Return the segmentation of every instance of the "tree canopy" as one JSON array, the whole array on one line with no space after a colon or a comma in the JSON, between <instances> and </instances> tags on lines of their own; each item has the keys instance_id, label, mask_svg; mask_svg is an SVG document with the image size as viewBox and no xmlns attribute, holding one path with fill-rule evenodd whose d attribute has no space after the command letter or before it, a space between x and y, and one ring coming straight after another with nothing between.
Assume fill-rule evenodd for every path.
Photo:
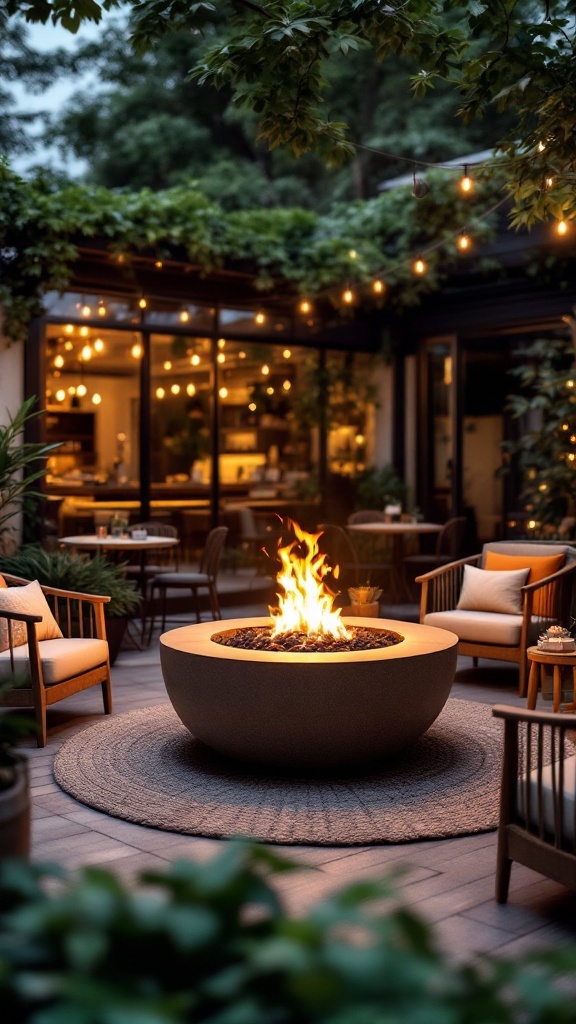
<instances>
[{"instance_id":1,"label":"tree canopy","mask_svg":"<svg viewBox=\"0 0 576 1024\"><path fill-rule=\"evenodd\" d=\"M159 39L176 30L202 35L208 46L190 73L200 84L231 89L234 104L252 111L258 118L258 136L269 148L286 147L298 155L312 151L331 163L343 162L355 153L353 134L346 122L326 115L330 99L330 65L337 53L345 56L372 50L383 63L395 53L417 63L411 84L417 97L447 81L460 95L460 115L464 122L480 117L491 118L496 110L507 109L513 114L511 125L497 143L498 156L481 173L492 174L496 162L512 200L512 222L528 225L551 216L561 219L576 218L576 62L575 58L576 16L572 0L502 0L498 4L474 0L464 5L455 0L324 0L321 4L310 0L233 0L216 5L206 2L183 4L181 0L13 0L4 0L4 15L18 15L30 22L57 23L75 33L85 21L100 21L103 9L126 7L130 13L130 43L139 55L155 47ZM228 26L226 36L213 37L213 25L225 15Z\"/></svg>"}]
</instances>

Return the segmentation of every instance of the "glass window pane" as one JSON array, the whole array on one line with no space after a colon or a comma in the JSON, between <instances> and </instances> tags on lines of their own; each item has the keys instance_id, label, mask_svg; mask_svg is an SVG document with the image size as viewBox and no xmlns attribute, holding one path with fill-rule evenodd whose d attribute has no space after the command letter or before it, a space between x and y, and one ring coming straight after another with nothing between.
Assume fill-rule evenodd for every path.
<instances>
[{"instance_id":1,"label":"glass window pane","mask_svg":"<svg viewBox=\"0 0 576 1024\"><path fill-rule=\"evenodd\" d=\"M151 424L150 459L152 484L184 485L190 483L204 486L207 491L211 475L210 409L212 378L210 358L211 339L193 336L176 336L165 334L153 334L151 338Z\"/></svg>"}]
</instances>

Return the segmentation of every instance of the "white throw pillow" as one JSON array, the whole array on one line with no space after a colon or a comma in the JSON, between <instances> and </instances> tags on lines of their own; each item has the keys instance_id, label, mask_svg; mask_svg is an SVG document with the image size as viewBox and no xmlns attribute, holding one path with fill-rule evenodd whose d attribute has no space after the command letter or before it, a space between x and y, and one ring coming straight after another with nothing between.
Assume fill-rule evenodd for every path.
<instances>
[{"instance_id":1,"label":"white throw pillow","mask_svg":"<svg viewBox=\"0 0 576 1024\"><path fill-rule=\"evenodd\" d=\"M515 570L487 570L465 565L462 586L457 608L461 610L469 610L517 615L522 613L522 596L519 589L526 584L530 572L530 568Z\"/></svg>"},{"instance_id":2,"label":"white throw pillow","mask_svg":"<svg viewBox=\"0 0 576 1024\"><path fill-rule=\"evenodd\" d=\"M42 621L36 624L37 635L39 640L60 639L63 635L51 611L38 581L33 581L29 585L0 588L0 610L42 615ZM27 629L25 623L12 622L12 640L13 646L21 646L27 642ZM8 621L0 618L0 652L7 650L9 646L8 637Z\"/></svg>"}]
</instances>

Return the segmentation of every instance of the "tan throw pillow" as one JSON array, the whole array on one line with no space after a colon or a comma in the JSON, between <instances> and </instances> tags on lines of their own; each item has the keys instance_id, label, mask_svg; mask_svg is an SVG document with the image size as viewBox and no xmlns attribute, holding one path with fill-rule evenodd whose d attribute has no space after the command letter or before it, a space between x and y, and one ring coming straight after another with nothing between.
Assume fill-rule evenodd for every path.
<instances>
[{"instance_id":1,"label":"tan throw pillow","mask_svg":"<svg viewBox=\"0 0 576 1024\"><path fill-rule=\"evenodd\" d=\"M460 596L457 606L458 610L469 610L517 615L522 613L522 596L519 589L526 584L530 572L529 568L507 571L492 571L465 565L464 574Z\"/></svg>"},{"instance_id":2,"label":"tan throw pillow","mask_svg":"<svg viewBox=\"0 0 576 1024\"><path fill-rule=\"evenodd\" d=\"M49 606L38 582L34 581L24 586L0 588L0 610L42 615L42 621L36 625L38 640L44 640L61 638L63 634L53 616ZM21 646L27 642L27 631L25 623L12 622L12 638L13 646ZM8 621L0 618L0 652L7 650L9 646L8 637Z\"/></svg>"}]
</instances>

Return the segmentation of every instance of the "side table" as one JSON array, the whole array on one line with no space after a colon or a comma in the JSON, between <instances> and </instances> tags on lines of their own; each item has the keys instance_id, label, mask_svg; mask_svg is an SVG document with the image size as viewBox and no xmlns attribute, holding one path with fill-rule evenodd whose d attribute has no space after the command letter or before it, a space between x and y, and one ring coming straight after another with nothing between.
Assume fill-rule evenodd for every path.
<instances>
[{"instance_id":1,"label":"side table","mask_svg":"<svg viewBox=\"0 0 576 1024\"><path fill-rule=\"evenodd\" d=\"M546 676L547 666L552 666L553 700L553 712L560 712L562 693L562 670L569 667L572 671L572 685L574 698L572 702L564 705L562 710L571 712L576 710L576 651L566 653L545 651L536 646L532 646L527 649L527 656L530 666L527 701L527 709L535 709L539 690L543 692Z\"/></svg>"}]
</instances>

